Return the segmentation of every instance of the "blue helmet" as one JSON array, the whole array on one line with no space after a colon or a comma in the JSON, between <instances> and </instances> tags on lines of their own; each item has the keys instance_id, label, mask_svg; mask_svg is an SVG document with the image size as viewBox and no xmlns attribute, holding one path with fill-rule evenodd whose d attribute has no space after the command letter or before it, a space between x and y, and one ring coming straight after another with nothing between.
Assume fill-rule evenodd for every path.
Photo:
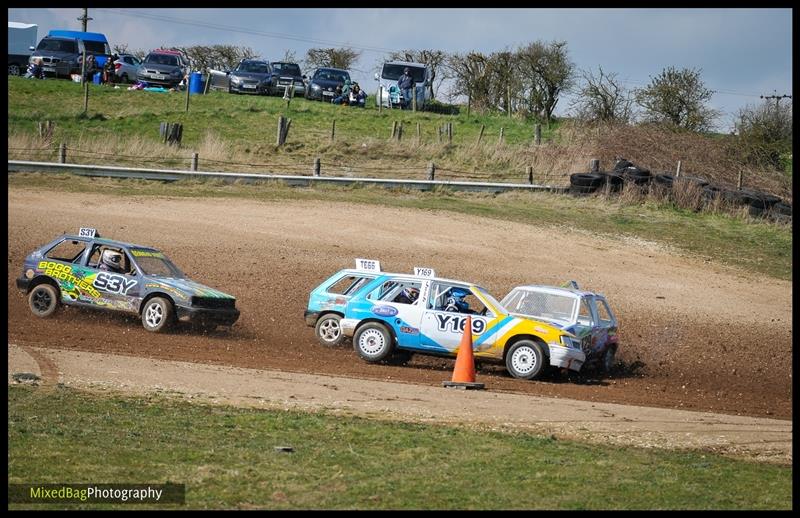
<instances>
[{"instance_id":1,"label":"blue helmet","mask_svg":"<svg viewBox=\"0 0 800 518\"><path fill-rule=\"evenodd\" d=\"M471 294L470 293L469 291L463 288L460 288L456 287L458 288L453 288L450 292L451 296L456 298L458 299L462 299Z\"/></svg>"}]
</instances>

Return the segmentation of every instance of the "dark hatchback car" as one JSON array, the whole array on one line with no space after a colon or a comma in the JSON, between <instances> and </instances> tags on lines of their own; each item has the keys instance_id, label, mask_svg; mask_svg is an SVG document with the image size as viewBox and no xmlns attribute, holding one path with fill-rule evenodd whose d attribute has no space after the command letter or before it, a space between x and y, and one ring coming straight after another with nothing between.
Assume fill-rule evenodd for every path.
<instances>
[{"instance_id":1,"label":"dark hatchback car","mask_svg":"<svg viewBox=\"0 0 800 518\"><path fill-rule=\"evenodd\" d=\"M270 84L268 88L268 93L275 95L283 95L285 91L286 86L293 86L294 90L294 96L298 96L305 95L306 91L305 78L307 77L302 74L300 67L296 63L280 62L271 62L272 71Z\"/></svg>"},{"instance_id":2,"label":"dark hatchback car","mask_svg":"<svg viewBox=\"0 0 800 518\"><path fill-rule=\"evenodd\" d=\"M174 88L182 81L185 73L185 64L179 52L159 49L149 53L142 62L138 70L137 75L138 81L149 84L162 85L167 87Z\"/></svg>"},{"instance_id":3,"label":"dark hatchback car","mask_svg":"<svg viewBox=\"0 0 800 518\"><path fill-rule=\"evenodd\" d=\"M335 96L337 86L343 86L346 80L350 80L349 71L335 68L319 68L314 73L308 85L305 97L312 100L332 100Z\"/></svg>"},{"instance_id":4,"label":"dark hatchback car","mask_svg":"<svg viewBox=\"0 0 800 518\"><path fill-rule=\"evenodd\" d=\"M229 82L228 93L244 93L267 94L272 81L272 68L268 62L255 60L242 60L233 71L229 72Z\"/></svg>"}]
</instances>

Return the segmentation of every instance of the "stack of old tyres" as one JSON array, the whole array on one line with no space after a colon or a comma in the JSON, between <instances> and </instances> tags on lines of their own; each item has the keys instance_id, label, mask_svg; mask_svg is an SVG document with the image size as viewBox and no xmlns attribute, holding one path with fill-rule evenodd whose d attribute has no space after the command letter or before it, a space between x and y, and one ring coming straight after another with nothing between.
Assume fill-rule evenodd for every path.
<instances>
[{"instance_id":1,"label":"stack of old tyres","mask_svg":"<svg viewBox=\"0 0 800 518\"><path fill-rule=\"evenodd\" d=\"M749 212L751 216L761 216L772 209L776 205L782 202L781 198L764 192L748 189L740 190L726 190L722 192L723 199L731 203L749 206Z\"/></svg>"},{"instance_id":2,"label":"stack of old tyres","mask_svg":"<svg viewBox=\"0 0 800 518\"><path fill-rule=\"evenodd\" d=\"M641 186L646 185L652 180L652 176L649 170L639 166L623 158L618 158L614 167L614 174L621 177L624 182L635 185Z\"/></svg>"},{"instance_id":3,"label":"stack of old tyres","mask_svg":"<svg viewBox=\"0 0 800 518\"><path fill-rule=\"evenodd\" d=\"M575 194L585 194L592 193L605 185L606 181L606 176L602 173L576 173L570 175L570 193Z\"/></svg>"},{"instance_id":4,"label":"stack of old tyres","mask_svg":"<svg viewBox=\"0 0 800 518\"><path fill-rule=\"evenodd\" d=\"M622 189L624 182L624 178L622 173L615 171L609 172L601 172L600 174L605 175L605 183L607 187L610 192L618 192Z\"/></svg>"}]
</instances>

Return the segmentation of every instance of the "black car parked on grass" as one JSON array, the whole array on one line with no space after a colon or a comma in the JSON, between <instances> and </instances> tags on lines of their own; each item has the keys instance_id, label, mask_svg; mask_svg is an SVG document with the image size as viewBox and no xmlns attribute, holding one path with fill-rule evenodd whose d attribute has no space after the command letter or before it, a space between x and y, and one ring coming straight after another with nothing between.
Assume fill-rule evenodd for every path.
<instances>
[{"instance_id":1,"label":"black car parked on grass","mask_svg":"<svg viewBox=\"0 0 800 518\"><path fill-rule=\"evenodd\" d=\"M285 91L286 86L293 86L294 90L294 96L304 96L306 92L306 87L305 82L306 76L302 74L300 67L296 63L280 62L271 62L271 79L268 92L273 95L283 95Z\"/></svg>"},{"instance_id":2,"label":"black car parked on grass","mask_svg":"<svg viewBox=\"0 0 800 518\"><path fill-rule=\"evenodd\" d=\"M350 80L349 71L335 68L318 68L312 76L309 82L305 97L311 100L332 100L335 96L337 86L343 86L346 80Z\"/></svg>"}]
</instances>

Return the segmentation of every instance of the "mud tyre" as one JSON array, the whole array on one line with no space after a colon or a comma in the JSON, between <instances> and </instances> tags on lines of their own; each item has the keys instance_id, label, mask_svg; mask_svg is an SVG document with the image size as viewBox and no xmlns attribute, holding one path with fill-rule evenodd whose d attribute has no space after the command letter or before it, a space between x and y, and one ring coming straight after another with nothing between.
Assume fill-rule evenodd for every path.
<instances>
[{"instance_id":1,"label":"mud tyre","mask_svg":"<svg viewBox=\"0 0 800 518\"><path fill-rule=\"evenodd\" d=\"M44 283L36 286L31 290L28 296L29 307L34 315L41 318L45 318L50 316L58 309L59 303L59 291L52 284Z\"/></svg>"}]
</instances>

